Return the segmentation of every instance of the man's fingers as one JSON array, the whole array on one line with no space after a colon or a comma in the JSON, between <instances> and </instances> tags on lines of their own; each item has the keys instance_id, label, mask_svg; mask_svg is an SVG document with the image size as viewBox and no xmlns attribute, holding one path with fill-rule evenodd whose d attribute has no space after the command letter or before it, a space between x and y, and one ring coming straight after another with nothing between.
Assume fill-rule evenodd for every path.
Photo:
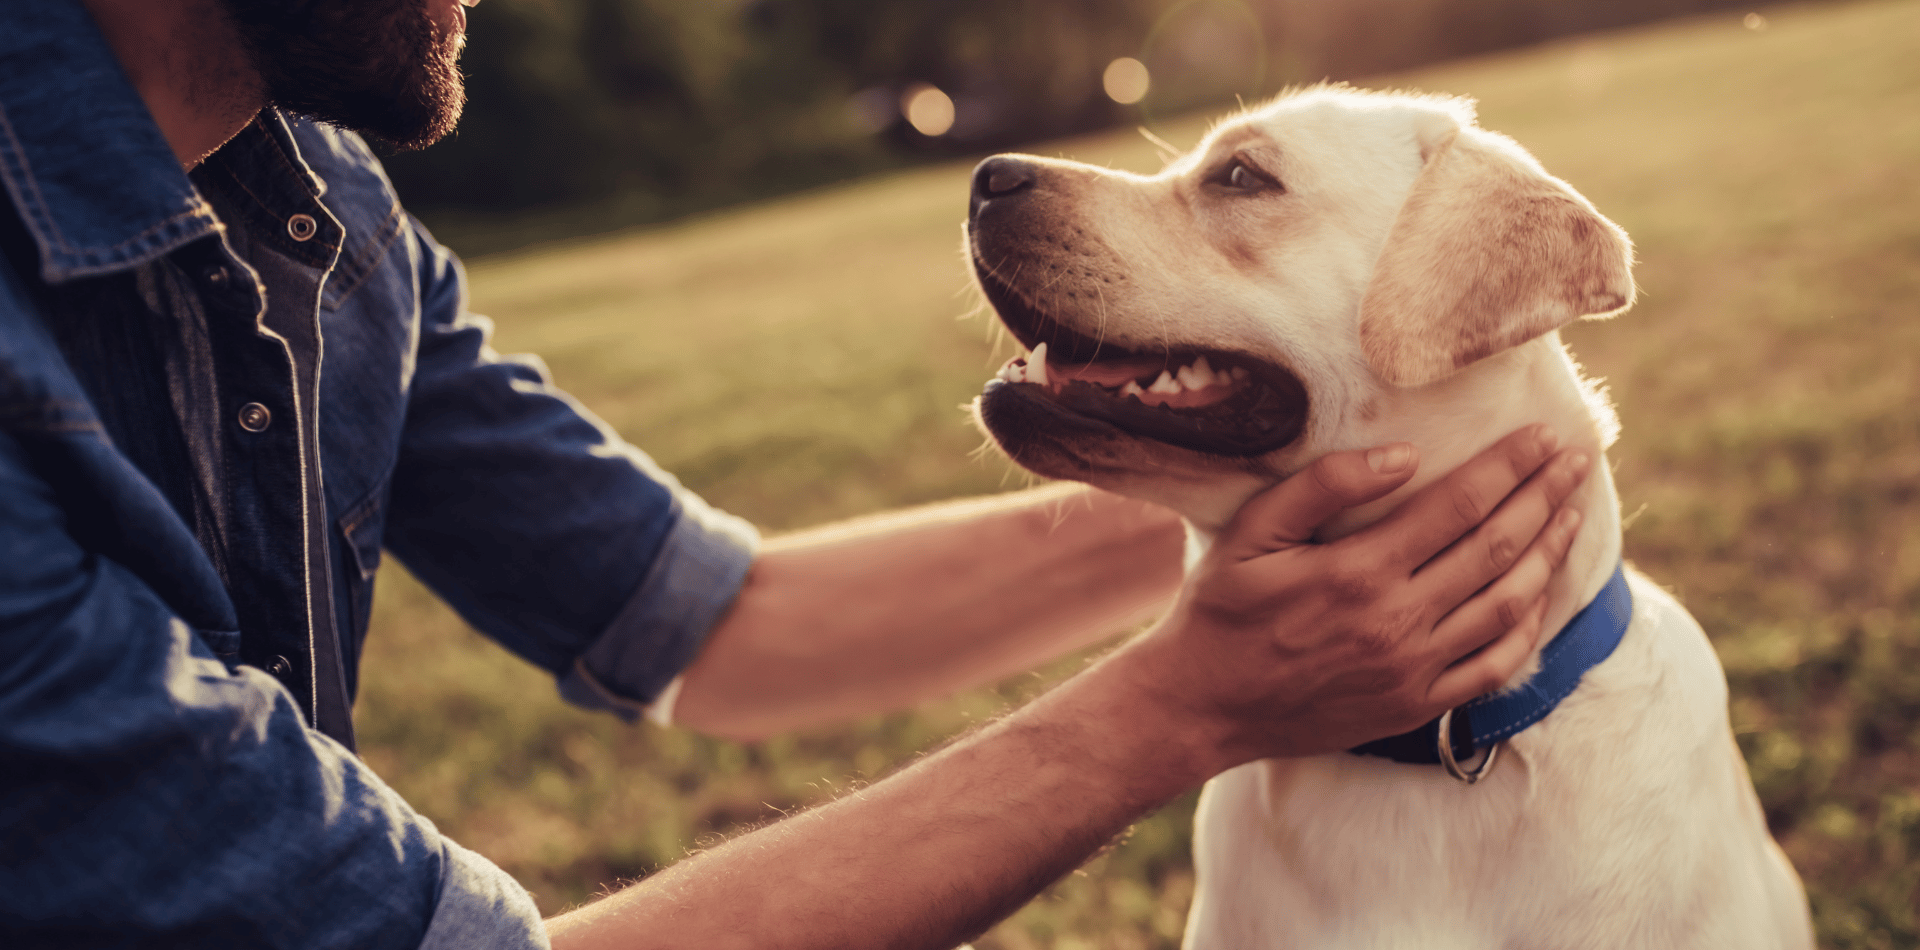
<instances>
[{"instance_id":1,"label":"man's fingers","mask_svg":"<svg viewBox=\"0 0 1920 950\"><path fill-rule=\"evenodd\" d=\"M1417 468L1417 452L1410 443L1396 443L1371 449L1339 452L1324 456L1304 470L1246 502L1220 535L1220 552L1237 560L1250 559L1307 541L1319 526L1341 511L1383 497L1406 482Z\"/></svg>"},{"instance_id":2,"label":"man's fingers","mask_svg":"<svg viewBox=\"0 0 1920 950\"><path fill-rule=\"evenodd\" d=\"M1578 510L1568 508L1559 512L1510 569L1496 581L1457 607L1435 626L1432 640L1433 648L1450 663L1477 650L1523 623L1532 606L1544 596L1551 577L1564 560L1583 517Z\"/></svg>"},{"instance_id":3,"label":"man's fingers","mask_svg":"<svg viewBox=\"0 0 1920 950\"><path fill-rule=\"evenodd\" d=\"M1421 567L1416 573L1423 591L1443 610L1453 608L1512 568L1550 526L1550 520L1590 471L1591 459L1582 451L1559 453L1502 502L1498 509L1468 535Z\"/></svg>"},{"instance_id":4,"label":"man's fingers","mask_svg":"<svg viewBox=\"0 0 1920 950\"><path fill-rule=\"evenodd\" d=\"M1424 488L1387 517L1353 537L1392 546L1392 566L1411 572L1462 537L1493 512L1515 487L1521 485L1550 457L1558 441L1553 432L1544 425L1534 425L1508 435L1443 478Z\"/></svg>"},{"instance_id":5,"label":"man's fingers","mask_svg":"<svg viewBox=\"0 0 1920 950\"><path fill-rule=\"evenodd\" d=\"M1436 679L1429 690L1428 699L1436 709L1452 709L1492 691L1513 677L1538 643L1548 599L1542 594L1517 622L1477 653L1447 668Z\"/></svg>"}]
</instances>

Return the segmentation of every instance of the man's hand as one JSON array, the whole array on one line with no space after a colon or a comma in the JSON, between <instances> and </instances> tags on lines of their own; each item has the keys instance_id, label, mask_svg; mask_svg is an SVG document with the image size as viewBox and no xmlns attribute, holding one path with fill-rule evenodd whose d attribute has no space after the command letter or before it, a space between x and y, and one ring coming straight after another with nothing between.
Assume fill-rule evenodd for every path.
<instances>
[{"instance_id":1,"label":"man's hand","mask_svg":"<svg viewBox=\"0 0 1920 950\"><path fill-rule=\"evenodd\" d=\"M1413 728L1506 682L1529 656L1540 635L1547 580L1565 556L1581 520L1577 511L1560 507L1592 465L1583 452L1553 454L1554 438L1543 426L1512 434L1448 476L1428 486L1379 523L1331 544L1312 543L1314 531L1340 511L1383 497L1408 481L1417 465L1409 445L1333 454L1247 503L1218 538L1165 621L1133 648L1141 688L1203 723L1198 734L1214 737L1219 768L1260 757L1306 755L1338 750Z\"/></svg>"},{"instance_id":2,"label":"man's hand","mask_svg":"<svg viewBox=\"0 0 1920 950\"><path fill-rule=\"evenodd\" d=\"M1249 502L1154 631L1019 710L883 781L705 852L606 899L548 922L555 948L951 947L982 932L1141 816L1221 769L1262 756L1332 751L1412 727L1511 676L1539 637L1539 598L1576 522L1554 514L1587 468L1535 430L1518 433L1412 498L1384 522L1335 543L1311 544L1313 530L1338 511L1385 496L1412 476L1412 452L1340 453Z\"/></svg>"}]
</instances>

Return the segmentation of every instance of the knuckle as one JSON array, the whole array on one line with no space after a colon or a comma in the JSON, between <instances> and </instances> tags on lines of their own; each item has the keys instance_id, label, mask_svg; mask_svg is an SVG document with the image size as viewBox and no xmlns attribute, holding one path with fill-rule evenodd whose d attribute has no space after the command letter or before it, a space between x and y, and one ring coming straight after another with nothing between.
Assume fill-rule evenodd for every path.
<instances>
[{"instance_id":1,"label":"knuckle","mask_svg":"<svg viewBox=\"0 0 1920 950\"><path fill-rule=\"evenodd\" d=\"M1418 607L1404 607L1381 612L1373 622L1359 628L1354 635L1354 646L1366 656L1373 657L1389 656L1399 649L1420 627L1424 619L1424 611Z\"/></svg>"},{"instance_id":2,"label":"knuckle","mask_svg":"<svg viewBox=\"0 0 1920 950\"><path fill-rule=\"evenodd\" d=\"M1500 599L1496 606L1496 614L1500 625L1503 630L1510 630L1520 625L1526 616L1526 605L1520 598L1508 596Z\"/></svg>"},{"instance_id":3,"label":"knuckle","mask_svg":"<svg viewBox=\"0 0 1920 950\"><path fill-rule=\"evenodd\" d=\"M1407 704L1405 694L1406 678L1391 666L1369 666L1354 671L1344 678L1343 691L1356 695L1374 697L1373 704L1378 708L1397 710Z\"/></svg>"},{"instance_id":4,"label":"knuckle","mask_svg":"<svg viewBox=\"0 0 1920 950\"><path fill-rule=\"evenodd\" d=\"M1476 523L1482 519L1488 510L1483 491L1471 482L1462 480L1453 484L1449 492L1449 499L1455 511L1462 519Z\"/></svg>"},{"instance_id":5,"label":"knuckle","mask_svg":"<svg viewBox=\"0 0 1920 950\"><path fill-rule=\"evenodd\" d=\"M1342 498L1347 493L1345 482L1332 460L1333 456L1323 456L1310 466L1308 471L1317 488L1330 495Z\"/></svg>"},{"instance_id":6,"label":"knuckle","mask_svg":"<svg viewBox=\"0 0 1920 950\"><path fill-rule=\"evenodd\" d=\"M1490 538L1487 548L1488 565L1497 572L1505 570L1515 562L1520 549L1517 541L1510 536L1498 534Z\"/></svg>"}]
</instances>

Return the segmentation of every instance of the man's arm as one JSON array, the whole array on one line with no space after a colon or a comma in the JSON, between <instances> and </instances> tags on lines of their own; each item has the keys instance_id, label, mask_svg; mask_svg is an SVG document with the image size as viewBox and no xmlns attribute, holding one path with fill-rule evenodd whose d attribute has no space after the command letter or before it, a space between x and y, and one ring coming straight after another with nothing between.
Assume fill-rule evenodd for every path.
<instances>
[{"instance_id":1,"label":"man's arm","mask_svg":"<svg viewBox=\"0 0 1920 950\"><path fill-rule=\"evenodd\" d=\"M1551 441L1533 428L1516 434L1414 497L1392 519L1329 545L1307 544L1313 528L1340 510L1383 496L1410 477L1414 465L1374 472L1367 453L1340 453L1248 503L1182 593L1173 611L1150 632L1039 700L878 784L693 858L610 898L548 922L556 948L723 947L953 947L1008 913L1141 815L1224 768L1264 756L1326 753L1409 728L1506 681L1537 642L1547 579L1570 543L1579 517L1558 507L1585 474L1589 459L1551 453ZM1505 499L1491 515L1472 506L1475 498Z\"/></svg>"},{"instance_id":2,"label":"man's arm","mask_svg":"<svg viewBox=\"0 0 1920 950\"><path fill-rule=\"evenodd\" d=\"M793 534L764 543L738 599L687 672L674 711L675 722L709 734L751 741L784 731L899 708L999 679L1149 620L1169 603L1179 586L1184 532L1178 518L1164 508L1077 486L1062 485L1003 496L934 506Z\"/></svg>"}]
</instances>

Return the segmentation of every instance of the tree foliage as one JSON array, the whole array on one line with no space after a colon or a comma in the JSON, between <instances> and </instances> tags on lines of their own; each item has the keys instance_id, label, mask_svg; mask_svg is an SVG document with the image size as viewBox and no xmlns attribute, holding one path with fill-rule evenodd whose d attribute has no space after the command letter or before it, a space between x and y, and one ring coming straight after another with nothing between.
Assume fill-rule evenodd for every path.
<instances>
[{"instance_id":1,"label":"tree foliage","mask_svg":"<svg viewBox=\"0 0 1920 950\"><path fill-rule=\"evenodd\" d=\"M1127 121L1149 120L1201 105L1270 93L1290 83L1358 77L1559 36L1732 5L1731 0L1014 0L496 0L473 10L466 55L470 105L455 135L428 150L390 157L390 171L415 210L509 215L537 208L600 207L600 223L632 223L819 184L935 155L981 153ZM919 83L943 89L955 105L952 128L937 137L916 132L900 115L900 97ZM1121 106L1103 94L1101 71L1120 55L1141 58L1152 71L1152 89L1138 106Z\"/></svg>"}]
</instances>

